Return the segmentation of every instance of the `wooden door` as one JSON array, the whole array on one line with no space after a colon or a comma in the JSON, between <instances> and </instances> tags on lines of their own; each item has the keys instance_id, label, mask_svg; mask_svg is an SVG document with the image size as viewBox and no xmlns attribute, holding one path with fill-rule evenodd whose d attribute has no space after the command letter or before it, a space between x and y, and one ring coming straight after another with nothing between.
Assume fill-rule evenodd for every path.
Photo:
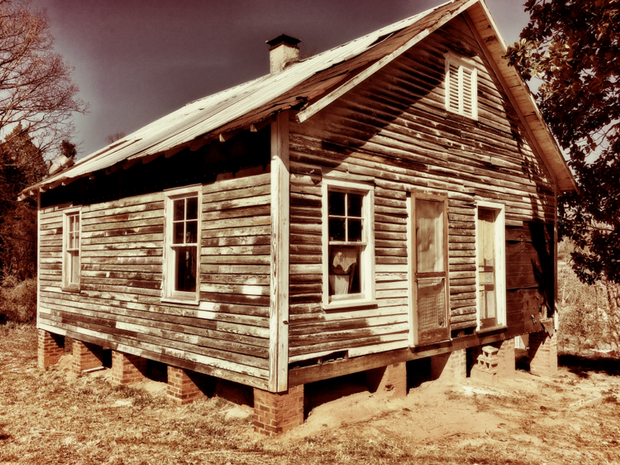
<instances>
[{"instance_id":1,"label":"wooden door","mask_svg":"<svg viewBox=\"0 0 620 465\"><path fill-rule=\"evenodd\" d=\"M413 259L412 263L413 287L414 344L419 345L429 344L446 340L450 337L448 306L448 284L447 209L445 197L433 196L417 196L412 199L412 239Z\"/></svg>"},{"instance_id":2,"label":"wooden door","mask_svg":"<svg viewBox=\"0 0 620 465\"><path fill-rule=\"evenodd\" d=\"M498 325L497 314L497 297L496 293L497 267L495 228L496 213L494 210L483 208L478 208L478 222L477 226L478 232L478 262L477 266L478 272L478 287L480 311L480 328L486 328Z\"/></svg>"}]
</instances>

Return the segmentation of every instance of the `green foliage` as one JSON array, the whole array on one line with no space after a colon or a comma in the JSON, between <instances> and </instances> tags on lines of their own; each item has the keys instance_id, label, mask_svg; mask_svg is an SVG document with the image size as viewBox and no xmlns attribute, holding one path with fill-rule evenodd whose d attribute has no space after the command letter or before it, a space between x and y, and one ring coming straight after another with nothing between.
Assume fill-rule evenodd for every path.
<instances>
[{"instance_id":1,"label":"green foliage","mask_svg":"<svg viewBox=\"0 0 620 465\"><path fill-rule=\"evenodd\" d=\"M577 276L571 268L570 263L561 260L558 268L558 301L560 324L559 346L563 351L580 353L585 350L612 350L618 352L620 348L620 285L604 279L594 285L588 285L580 282ZM565 255L573 246L564 241L559 244L559 256Z\"/></svg>"},{"instance_id":2,"label":"green foliage","mask_svg":"<svg viewBox=\"0 0 620 465\"><path fill-rule=\"evenodd\" d=\"M47 166L42 153L34 144L28 133L19 124L0 146L0 313L12 321L22 323L34 322L36 315L36 252L37 214L36 205L32 202L18 202L17 197L20 191L29 185L41 180L47 171Z\"/></svg>"},{"instance_id":3,"label":"green foliage","mask_svg":"<svg viewBox=\"0 0 620 465\"><path fill-rule=\"evenodd\" d=\"M540 109L551 130L570 159L569 164L575 175L580 192L566 194L560 198L560 234L570 237L578 247L572 255L575 270L581 280L590 283L604 278L620 283L620 198L620 0L527 0L525 10L530 13L530 21L521 34L521 40L509 48L508 57L526 79L534 77L543 80L536 95Z\"/></svg>"},{"instance_id":4,"label":"green foliage","mask_svg":"<svg viewBox=\"0 0 620 465\"><path fill-rule=\"evenodd\" d=\"M12 285L25 279L33 278L36 274L36 207L33 203L23 202L18 202L17 198L20 191L42 179L48 169L42 153L34 144L29 134L18 125L0 146L0 282L3 286ZM12 282L6 281L10 278Z\"/></svg>"},{"instance_id":5,"label":"green foliage","mask_svg":"<svg viewBox=\"0 0 620 465\"><path fill-rule=\"evenodd\" d=\"M60 148L61 155L63 155L70 159L74 159L77 154L77 152L76 145L67 140L62 140Z\"/></svg>"},{"instance_id":6,"label":"green foliage","mask_svg":"<svg viewBox=\"0 0 620 465\"><path fill-rule=\"evenodd\" d=\"M18 202L17 198L21 191L43 179L49 169L43 155L51 149L72 158L76 154L75 146L68 141L73 128L71 121L72 112L85 112L85 104L75 97L79 89L71 81L71 69L53 49L53 41L45 13L34 9L27 0L0 0L0 133L5 140L0 145L0 313L21 321L32 320L35 290L32 283L36 273L36 206L33 201ZM25 302L15 301L18 296Z\"/></svg>"}]
</instances>

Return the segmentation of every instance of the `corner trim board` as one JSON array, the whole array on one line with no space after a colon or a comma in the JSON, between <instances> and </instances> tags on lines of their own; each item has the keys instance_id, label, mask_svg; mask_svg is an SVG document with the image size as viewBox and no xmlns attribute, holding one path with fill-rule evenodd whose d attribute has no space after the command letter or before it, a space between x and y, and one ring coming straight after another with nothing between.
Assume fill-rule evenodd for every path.
<instances>
[{"instance_id":1,"label":"corner trim board","mask_svg":"<svg viewBox=\"0 0 620 465\"><path fill-rule=\"evenodd\" d=\"M289 303L289 243L290 221L289 209L290 199L289 144L289 111L281 111L271 126L271 253L270 276L270 336L269 359L269 391L274 392L285 392L288 388L288 325Z\"/></svg>"}]
</instances>

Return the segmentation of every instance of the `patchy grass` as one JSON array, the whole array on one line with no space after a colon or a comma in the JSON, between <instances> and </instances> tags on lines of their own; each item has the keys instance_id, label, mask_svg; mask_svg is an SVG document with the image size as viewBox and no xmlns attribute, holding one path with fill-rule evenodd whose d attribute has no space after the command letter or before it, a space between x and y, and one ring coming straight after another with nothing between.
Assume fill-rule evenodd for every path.
<instances>
[{"instance_id":1,"label":"patchy grass","mask_svg":"<svg viewBox=\"0 0 620 465\"><path fill-rule=\"evenodd\" d=\"M0 464L108 464L112 465L181 464L404 464L566 464L593 465L620 463L619 380L614 369L563 369L552 379L539 378L523 372L510 384L484 389L475 385L469 394L460 387L452 387L442 396L436 396L439 385L415 388L403 402L385 402L383 410L333 427L322 426L320 407L313 411L306 425L282 437L268 438L254 433L250 417L229 414L239 407L220 398L206 399L181 407L170 404L164 398L133 387L111 385L100 375L73 377L60 366L43 371L36 369L36 331L26 326L9 328L0 326ZM604 402L590 408L571 407L577 400L599 395ZM342 409L353 410L360 407L347 397L322 405L324 409L337 402ZM459 418L469 419L470 423L458 426ZM579 376L577 372L588 372L588 377Z\"/></svg>"}]
</instances>

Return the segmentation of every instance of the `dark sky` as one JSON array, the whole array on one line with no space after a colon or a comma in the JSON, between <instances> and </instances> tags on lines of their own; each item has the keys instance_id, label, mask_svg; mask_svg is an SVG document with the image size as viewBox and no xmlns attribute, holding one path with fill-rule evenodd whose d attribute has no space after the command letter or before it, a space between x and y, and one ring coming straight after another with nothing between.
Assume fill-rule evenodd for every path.
<instances>
[{"instance_id":1,"label":"dark sky","mask_svg":"<svg viewBox=\"0 0 620 465\"><path fill-rule=\"evenodd\" d=\"M74 80L80 89L80 98L89 103L89 114L75 116L80 157L106 146L106 136L119 132L129 133L191 101L268 73L268 47L264 42L284 32L302 40L302 53L315 53L323 51L444 2L440 0L202 0L33 0L33 5L46 8L55 42L55 48L74 69ZM522 5L524 0L486 0L506 43L513 43L528 20Z\"/></svg>"}]
</instances>

